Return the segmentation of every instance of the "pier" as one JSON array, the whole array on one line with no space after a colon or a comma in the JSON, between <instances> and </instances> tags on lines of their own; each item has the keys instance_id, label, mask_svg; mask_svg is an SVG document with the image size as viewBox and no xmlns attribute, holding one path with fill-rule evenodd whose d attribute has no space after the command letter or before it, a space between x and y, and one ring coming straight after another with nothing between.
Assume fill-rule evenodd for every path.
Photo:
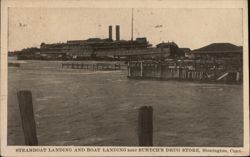
<instances>
[{"instance_id":1,"label":"pier","mask_svg":"<svg viewBox=\"0 0 250 157\"><path fill-rule=\"evenodd\" d=\"M73 69L83 69L98 70L121 70L121 64L119 63L112 63L114 64L108 63L97 63L93 64L79 63L62 63L62 68Z\"/></svg>"},{"instance_id":2,"label":"pier","mask_svg":"<svg viewBox=\"0 0 250 157\"><path fill-rule=\"evenodd\" d=\"M143 61L132 61L128 63L128 78L141 79L150 79L173 80L202 81L225 82L241 82L242 78L242 73L239 71L235 69L226 67L226 66L222 68L218 66L217 67L213 65L207 64L197 63L195 62L189 63L174 61L176 62Z\"/></svg>"}]
</instances>

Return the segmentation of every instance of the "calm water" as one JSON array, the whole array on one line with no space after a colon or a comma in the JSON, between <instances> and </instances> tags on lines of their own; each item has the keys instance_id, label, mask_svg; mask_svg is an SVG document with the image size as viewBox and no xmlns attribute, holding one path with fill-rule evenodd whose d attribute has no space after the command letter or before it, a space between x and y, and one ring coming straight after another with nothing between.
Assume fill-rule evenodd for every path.
<instances>
[{"instance_id":1,"label":"calm water","mask_svg":"<svg viewBox=\"0 0 250 157\"><path fill-rule=\"evenodd\" d=\"M133 80L127 79L127 70L115 71L99 71L64 69L61 68L61 62L45 61L22 61L20 68L10 67L8 79L8 145L24 145L24 139L20 119L20 115L17 101L16 92L20 90L31 90L33 95L33 100L39 145L80 145L111 146L138 146L137 128L138 110L141 106L148 105L153 106L154 111L154 146L243 146L242 89L242 85L203 84L171 81Z\"/></svg>"}]
</instances>

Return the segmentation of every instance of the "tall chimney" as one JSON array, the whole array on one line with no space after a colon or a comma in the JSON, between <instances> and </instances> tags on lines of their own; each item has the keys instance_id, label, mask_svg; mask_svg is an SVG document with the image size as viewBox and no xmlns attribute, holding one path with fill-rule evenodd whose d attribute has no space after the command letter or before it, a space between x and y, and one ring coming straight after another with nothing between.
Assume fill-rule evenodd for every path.
<instances>
[{"instance_id":1,"label":"tall chimney","mask_svg":"<svg viewBox=\"0 0 250 157\"><path fill-rule=\"evenodd\" d=\"M109 40L112 40L112 26L110 24L109 29Z\"/></svg>"},{"instance_id":2,"label":"tall chimney","mask_svg":"<svg viewBox=\"0 0 250 157\"><path fill-rule=\"evenodd\" d=\"M120 39L120 26L118 25L116 25L116 41L119 41Z\"/></svg>"}]
</instances>

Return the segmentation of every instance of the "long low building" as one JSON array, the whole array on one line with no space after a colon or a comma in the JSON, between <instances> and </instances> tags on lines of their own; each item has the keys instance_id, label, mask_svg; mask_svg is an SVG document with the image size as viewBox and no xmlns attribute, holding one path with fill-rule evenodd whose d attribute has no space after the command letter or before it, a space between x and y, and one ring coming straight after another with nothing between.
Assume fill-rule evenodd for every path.
<instances>
[{"instance_id":1,"label":"long low building","mask_svg":"<svg viewBox=\"0 0 250 157\"><path fill-rule=\"evenodd\" d=\"M70 40L66 42L62 43L53 43L49 44L45 43L41 43L40 48L36 52L28 54L20 52L19 58L38 59L58 59L56 58L63 59L111 59L120 58L132 60L144 59L175 58L184 57L185 53L181 48L179 48L177 44L173 42L160 43L154 47L149 43L146 37L142 37L138 38L129 40L120 40L120 26L116 24L116 38L117 39L113 40L112 35L112 26L108 26L108 31L109 37L105 39L95 38L91 38L84 40Z\"/></svg>"},{"instance_id":2,"label":"long low building","mask_svg":"<svg viewBox=\"0 0 250 157\"><path fill-rule=\"evenodd\" d=\"M198 49L193 50L192 53L195 57L197 59L205 59L209 60L225 58L235 58L241 60L242 60L243 54L243 50L242 46L237 46L230 43L215 43L208 45Z\"/></svg>"},{"instance_id":3,"label":"long low building","mask_svg":"<svg viewBox=\"0 0 250 157\"><path fill-rule=\"evenodd\" d=\"M194 56L194 60L196 60L196 62L203 64L209 64L213 66L215 67L213 68L225 69L225 71L238 71L242 73L243 65L243 50L242 46L237 46L230 43L214 43L207 46L192 51L192 55Z\"/></svg>"},{"instance_id":4,"label":"long low building","mask_svg":"<svg viewBox=\"0 0 250 157\"><path fill-rule=\"evenodd\" d=\"M116 40L112 40L112 26L109 26L109 38L105 39L96 38L92 38L85 40L71 40L64 43L60 43L48 44L42 43L40 47L41 54L54 54L59 53L59 54L63 53L67 56L73 58L96 57L108 57L112 58L132 57L138 58L137 57L143 58L152 57L150 58L159 57L167 57L171 56L175 57L180 55L184 55L184 53L180 53L178 46L172 42L165 43L161 43L154 47L149 43L145 37L137 38L134 40L120 40L120 27L118 24L116 27Z\"/></svg>"},{"instance_id":5,"label":"long low building","mask_svg":"<svg viewBox=\"0 0 250 157\"><path fill-rule=\"evenodd\" d=\"M86 40L72 40L65 42L67 43L62 43L48 44L42 43L40 47L41 51L41 53L65 53L69 56L78 56L83 57L83 56L87 57L94 56L114 56L119 52L124 52L123 54L124 56L125 52L130 53L134 50L138 49L143 50L151 47L152 46L147 40L147 38L137 38L134 40L121 40L120 37L120 27L118 24L116 27L116 40L112 40L112 26L108 27L109 34L109 38L105 39L95 38L90 38Z\"/></svg>"}]
</instances>

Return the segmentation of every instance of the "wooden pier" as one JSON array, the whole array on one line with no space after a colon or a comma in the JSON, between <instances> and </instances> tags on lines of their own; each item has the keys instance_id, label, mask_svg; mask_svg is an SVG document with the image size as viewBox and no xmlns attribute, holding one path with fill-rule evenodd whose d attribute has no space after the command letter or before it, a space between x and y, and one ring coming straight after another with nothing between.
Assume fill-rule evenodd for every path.
<instances>
[{"instance_id":1,"label":"wooden pier","mask_svg":"<svg viewBox=\"0 0 250 157\"><path fill-rule=\"evenodd\" d=\"M172 80L180 80L201 81L213 81L218 82L222 81L235 82L240 82L242 77L240 72L236 70L232 70L218 69L214 69L209 66L200 65L196 63L196 65L192 66L182 65L184 64L179 64L176 62L161 62L141 61L132 61L128 63L128 78L143 79L151 79Z\"/></svg>"},{"instance_id":2,"label":"wooden pier","mask_svg":"<svg viewBox=\"0 0 250 157\"><path fill-rule=\"evenodd\" d=\"M62 68L73 69L87 69L95 71L96 70L121 70L121 66L119 62L118 64L116 63L112 64L108 63L99 63L93 64L77 63L62 63Z\"/></svg>"},{"instance_id":3,"label":"wooden pier","mask_svg":"<svg viewBox=\"0 0 250 157\"><path fill-rule=\"evenodd\" d=\"M9 62L8 65L10 67L20 67L20 63L15 63Z\"/></svg>"}]
</instances>

